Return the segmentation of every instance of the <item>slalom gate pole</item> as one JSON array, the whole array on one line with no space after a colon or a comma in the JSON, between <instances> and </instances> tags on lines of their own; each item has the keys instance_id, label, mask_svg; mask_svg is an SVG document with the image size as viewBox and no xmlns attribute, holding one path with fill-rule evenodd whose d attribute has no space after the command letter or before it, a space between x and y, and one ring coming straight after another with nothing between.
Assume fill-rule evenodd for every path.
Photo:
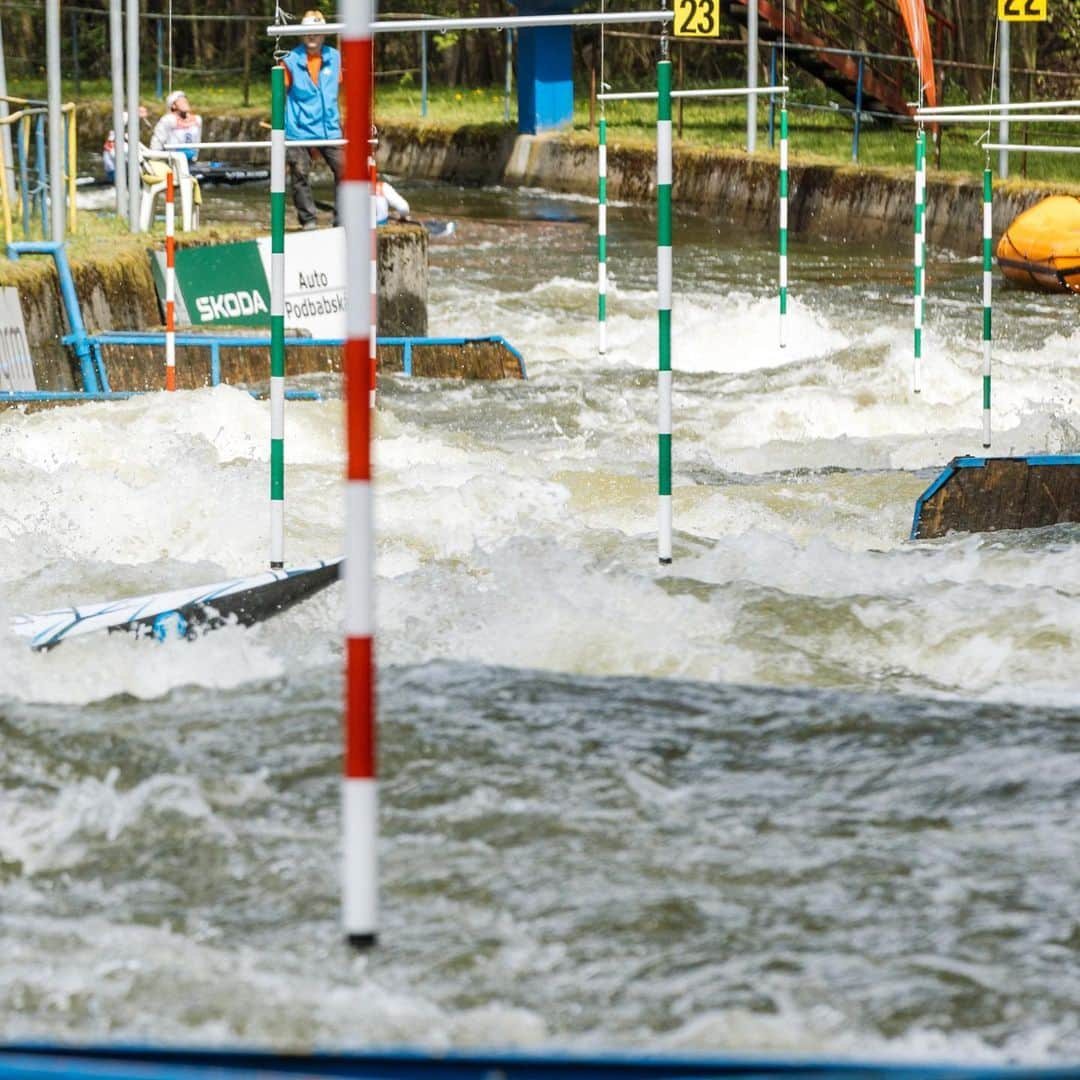
<instances>
[{"instance_id":1,"label":"slalom gate pole","mask_svg":"<svg viewBox=\"0 0 1080 1080\"><path fill-rule=\"evenodd\" d=\"M377 292L378 284L377 261L377 203L374 196L377 190L377 169L375 157L375 147L372 142L369 161L370 169L369 179L372 196L369 200L370 206L369 222L370 244L370 319L369 342L370 382L370 404L374 409L377 383Z\"/></svg>"},{"instance_id":2,"label":"slalom gate pole","mask_svg":"<svg viewBox=\"0 0 1080 1080\"><path fill-rule=\"evenodd\" d=\"M991 377L992 355L992 218L993 199L991 170L988 165L984 170L983 181L983 322L982 326L983 372L982 386L983 394L983 446L988 449L991 444Z\"/></svg>"},{"instance_id":3,"label":"slalom gate pole","mask_svg":"<svg viewBox=\"0 0 1080 1080\"><path fill-rule=\"evenodd\" d=\"M788 275L788 218L789 184L788 161L788 112L786 106L780 111L780 124L779 229L779 344L781 348L786 347L787 341Z\"/></svg>"},{"instance_id":4,"label":"slalom gate pole","mask_svg":"<svg viewBox=\"0 0 1080 1080\"><path fill-rule=\"evenodd\" d=\"M369 240L372 195L368 159L371 132L372 0L341 0L345 17L342 41L343 66L351 75L346 81L345 165L340 190L346 234L346 336L343 372L347 442L345 601L346 654L343 801L343 926L348 942L357 949L374 945L377 935L377 793L375 736L376 724L374 649L374 537L371 468L372 409L370 399L370 284L368 279L371 268Z\"/></svg>"},{"instance_id":5,"label":"slalom gate pole","mask_svg":"<svg viewBox=\"0 0 1080 1080\"><path fill-rule=\"evenodd\" d=\"M284 124L285 106L284 66L276 65L271 70L272 110L270 199L271 203L270 359L271 363L270 394L271 418L271 471L270 482L271 520L270 565L273 570L284 567L284 385L285 363L284 319L285 269L284 261L285 217L285 168L286 160Z\"/></svg>"},{"instance_id":6,"label":"slalom gate pole","mask_svg":"<svg viewBox=\"0 0 1080 1080\"><path fill-rule=\"evenodd\" d=\"M914 276L913 280L914 308L913 369L913 391L920 394L922 387L922 343L925 285L925 185L926 181L925 166L925 133L920 126L916 138L915 190L914 219Z\"/></svg>"},{"instance_id":7,"label":"slalom gate pole","mask_svg":"<svg viewBox=\"0 0 1080 1080\"><path fill-rule=\"evenodd\" d=\"M165 296L166 300L165 309L166 390L173 393L176 389L175 297L175 183L171 163L166 178L165 207Z\"/></svg>"},{"instance_id":8,"label":"slalom gate pole","mask_svg":"<svg viewBox=\"0 0 1080 1080\"><path fill-rule=\"evenodd\" d=\"M606 119L602 114L598 125L599 135L598 158L598 276L597 280L598 302L598 353L603 356L607 350L606 315L607 273L607 166Z\"/></svg>"},{"instance_id":9,"label":"slalom gate pole","mask_svg":"<svg viewBox=\"0 0 1080 1080\"><path fill-rule=\"evenodd\" d=\"M672 563L672 388L671 337L672 295L672 137L671 102L672 65L668 55L667 35L662 33L660 58L657 65L657 184L658 218L657 245L658 335L658 557L661 565Z\"/></svg>"}]
</instances>

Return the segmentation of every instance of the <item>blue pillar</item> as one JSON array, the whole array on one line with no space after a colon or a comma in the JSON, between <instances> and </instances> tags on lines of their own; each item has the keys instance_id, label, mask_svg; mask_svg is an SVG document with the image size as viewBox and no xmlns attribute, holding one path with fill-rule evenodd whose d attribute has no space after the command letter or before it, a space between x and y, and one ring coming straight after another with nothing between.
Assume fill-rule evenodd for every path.
<instances>
[{"instance_id":1,"label":"blue pillar","mask_svg":"<svg viewBox=\"0 0 1080 1080\"><path fill-rule=\"evenodd\" d=\"M518 100L519 132L528 135L568 127L573 123L572 28L568 27L519 28L518 35ZM520 14L551 14L569 11L579 0L523 0L517 4Z\"/></svg>"}]
</instances>

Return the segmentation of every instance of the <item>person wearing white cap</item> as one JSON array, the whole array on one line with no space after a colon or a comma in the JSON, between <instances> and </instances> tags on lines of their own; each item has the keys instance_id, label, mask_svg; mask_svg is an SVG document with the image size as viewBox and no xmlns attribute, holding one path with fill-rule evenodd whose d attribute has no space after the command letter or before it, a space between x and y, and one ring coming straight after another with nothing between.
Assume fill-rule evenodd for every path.
<instances>
[{"instance_id":1,"label":"person wearing white cap","mask_svg":"<svg viewBox=\"0 0 1080 1080\"><path fill-rule=\"evenodd\" d=\"M183 91L178 90L170 93L166 99L167 111L156 124L151 139L151 149L160 150L170 146L200 143L202 132L202 117L192 112L187 97ZM191 162L198 158L198 149L192 148L182 150Z\"/></svg>"},{"instance_id":2,"label":"person wearing white cap","mask_svg":"<svg viewBox=\"0 0 1080 1080\"><path fill-rule=\"evenodd\" d=\"M326 44L324 33L314 32L303 37L301 43L283 57L287 95L285 117L285 140L338 140L343 138L338 100L341 81L341 57L338 50ZM293 200L302 229L313 229L317 227L315 202L310 187L310 170L316 156L321 155L333 174L335 185L339 184L343 173L344 157L343 147L288 147L287 158L293 191ZM308 10L301 19L301 26L311 26L315 32L325 24L325 18L319 10ZM339 207L335 198L334 225L339 224Z\"/></svg>"}]
</instances>

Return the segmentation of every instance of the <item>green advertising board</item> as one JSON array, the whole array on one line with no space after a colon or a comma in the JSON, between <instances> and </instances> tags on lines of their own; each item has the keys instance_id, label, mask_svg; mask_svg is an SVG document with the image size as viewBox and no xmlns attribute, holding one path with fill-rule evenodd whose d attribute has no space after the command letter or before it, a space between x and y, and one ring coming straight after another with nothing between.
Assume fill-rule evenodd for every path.
<instances>
[{"instance_id":1,"label":"green advertising board","mask_svg":"<svg viewBox=\"0 0 1080 1080\"><path fill-rule=\"evenodd\" d=\"M257 242L253 240L205 247L178 248L175 255L177 324L199 326L242 326L267 328L269 324L269 285ZM155 252L153 271L160 295L164 296L164 258Z\"/></svg>"}]
</instances>

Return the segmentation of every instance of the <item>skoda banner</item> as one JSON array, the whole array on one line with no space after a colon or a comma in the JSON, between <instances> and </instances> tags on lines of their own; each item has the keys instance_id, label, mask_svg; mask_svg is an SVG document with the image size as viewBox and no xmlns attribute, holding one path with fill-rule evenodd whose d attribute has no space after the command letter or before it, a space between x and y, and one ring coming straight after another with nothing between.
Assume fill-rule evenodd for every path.
<instances>
[{"instance_id":1,"label":"skoda banner","mask_svg":"<svg viewBox=\"0 0 1080 1080\"><path fill-rule=\"evenodd\" d=\"M176 325L180 326L269 328L270 238L204 247L179 248L176 252ZM287 234L285 244L286 287L285 304L285 328L304 332L313 337L344 338L345 229L341 228ZM154 252L153 270L160 297L164 296L164 254Z\"/></svg>"}]
</instances>

